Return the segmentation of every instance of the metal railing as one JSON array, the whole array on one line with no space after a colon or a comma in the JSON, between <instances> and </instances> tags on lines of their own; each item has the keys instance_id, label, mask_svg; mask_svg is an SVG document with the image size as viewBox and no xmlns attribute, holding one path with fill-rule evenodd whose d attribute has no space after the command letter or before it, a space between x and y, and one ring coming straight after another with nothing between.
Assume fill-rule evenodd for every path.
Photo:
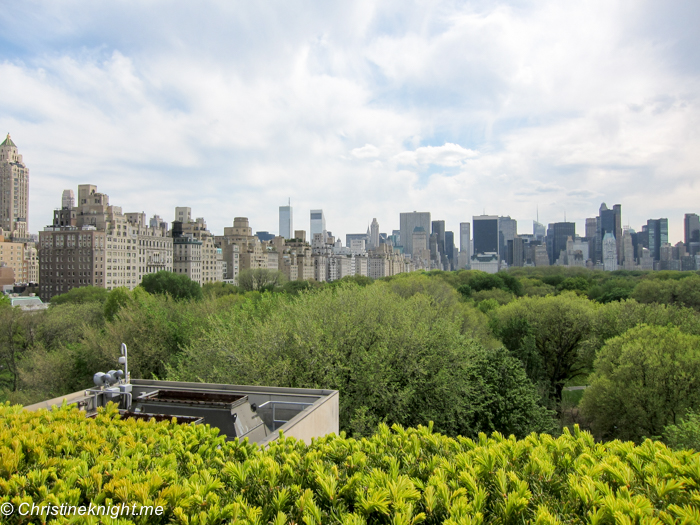
<instances>
[{"instance_id":1,"label":"metal railing","mask_svg":"<svg viewBox=\"0 0 700 525\"><path fill-rule=\"evenodd\" d=\"M276 405L290 405L303 406L302 411L308 406L314 405L311 403L298 402L282 401L275 401L271 400L262 404L257 407L258 409L263 408L271 404L272 406L272 421L273 431L277 430L278 426L275 425L278 423L284 424L290 420L276 420Z\"/></svg>"}]
</instances>

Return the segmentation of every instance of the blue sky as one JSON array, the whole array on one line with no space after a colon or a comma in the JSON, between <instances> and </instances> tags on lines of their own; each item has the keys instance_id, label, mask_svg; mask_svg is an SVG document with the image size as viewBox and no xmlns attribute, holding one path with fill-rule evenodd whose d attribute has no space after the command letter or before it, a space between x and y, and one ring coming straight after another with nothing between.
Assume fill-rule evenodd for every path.
<instances>
[{"instance_id":1,"label":"blue sky","mask_svg":"<svg viewBox=\"0 0 700 525\"><path fill-rule=\"evenodd\" d=\"M328 229L337 234L363 232L375 216L383 232L398 228L400 211L429 211L454 231L481 211L517 218L519 233L529 233L538 207L541 223L572 220L583 235L585 218L595 216L601 203L622 203L623 223L637 229L649 218L668 217L671 241L682 240L682 214L700 211L700 35L700 3L691 1L648 2L642 1L396 2L214 2L116 1L108 3L69 0L58 2L14 2L0 9L0 132L10 132L30 169L30 229L35 232L48 225L64 189L91 182L126 211L144 211L172 221L175 206L188 206L218 234L238 216L249 216L253 230L278 231L277 209L291 197L296 229L308 229L309 209L324 208Z\"/></svg>"}]
</instances>

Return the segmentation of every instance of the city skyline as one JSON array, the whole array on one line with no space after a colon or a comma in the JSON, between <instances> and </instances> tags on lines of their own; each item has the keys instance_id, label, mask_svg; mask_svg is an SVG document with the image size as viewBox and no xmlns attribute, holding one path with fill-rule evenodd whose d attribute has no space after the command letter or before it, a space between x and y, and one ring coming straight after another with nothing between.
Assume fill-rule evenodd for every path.
<instances>
[{"instance_id":1,"label":"city skyline","mask_svg":"<svg viewBox=\"0 0 700 525\"><path fill-rule=\"evenodd\" d=\"M238 216L246 216L257 231L278 231L278 209L291 199L298 218L294 229L307 228L309 210L324 209L328 228L336 235L364 232L375 216L383 233L397 229L400 212L428 211L451 232L478 214L510 216L519 222L518 233L529 233L538 210L541 223L574 222L579 236L602 202L623 204L622 223L638 230L651 218L668 218L670 242L682 241L684 214L697 212L697 98L700 70L694 26L700 8L694 4L525 2L399 4L331 6L308 3L303 11L294 6L215 5L166 9L163 4L96 6L82 1L69 6L42 2L0 9L0 132L10 132L31 172L28 229L35 234L50 223L62 191L88 182L104 189L127 210L161 214L168 221L175 206L190 206L195 217L205 216L211 231L222 231Z\"/></svg>"}]
</instances>

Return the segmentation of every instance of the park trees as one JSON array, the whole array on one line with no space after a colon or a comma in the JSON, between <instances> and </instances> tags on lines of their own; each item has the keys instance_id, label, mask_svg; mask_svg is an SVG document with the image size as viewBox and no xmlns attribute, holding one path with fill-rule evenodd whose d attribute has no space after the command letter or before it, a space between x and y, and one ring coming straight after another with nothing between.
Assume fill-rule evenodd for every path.
<instances>
[{"instance_id":1,"label":"park trees","mask_svg":"<svg viewBox=\"0 0 700 525\"><path fill-rule=\"evenodd\" d=\"M478 432L496 430L521 436L531 432L551 430L552 416L539 402L539 397L518 360L502 350L487 350L467 334L462 313L469 306L455 300L446 300L442 292L419 279L415 282L398 280L363 287L350 283L288 298L264 293L258 301L244 304L234 312L222 314L201 336L186 347L169 373L170 379L228 382L233 378L243 383L292 387L329 388L340 390L340 427L358 436L372 432L380 422L410 425L434 423L436 428L451 435L477 436Z\"/></svg>"},{"instance_id":2,"label":"park trees","mask_svg":"<svg viewBox=\"0 0 700 525\"><path fill-rule=\"evenodd\" d=\"M149 274L144 276L140 285L148 292L152 294L167 294L176 299L201 299L202 295L202 290L200 285L185 275L162 270L154 274Z\"/></svg>"},{"instance_id":3,"label":"park trees","mask_svg":"<svg viewBox=\"0 0 700 525\"><path fill-rule=\"evenodd\" d=\"M531 379L536 382L543 380L547 382L550 399L560 404L563 388L567 381L587 372L591 364L595 348L593 333L595 314L595 306L587 299L570 292L565 292L558 296L536 297L524 297L492 311L492 326L495 336L500 338L511 353L521 359L531 374Z\"/></svg>"},{"instance_id":4,"label":"park trees","mask_svg":"<svg viewBox=\"0 0 700 525\"><path fill-rule=\"evenodd\" d=\"M622 335L609 340L599 352L594 365L594 372L590 377L590 386L585 392L580 405L595 434L604 439L618 438L638 441L645 437L660 436L667 425L678 424L689 409L700 409L700 336L684 333L678 327L666 326L638 325Z\"/></svg>"},{"instance_id":5,"label":"park trees","mask_svg":"<svg viewBox=\"0 0 700 525\"><path fill-rule=\"evenodd\" d=\"M279 271L257 268L259 269L250 269L244 270L239 273L237 281L240 289L246 291L258 291L283 285L286 280L285 275Z\"/></svg>"}]
</instances>

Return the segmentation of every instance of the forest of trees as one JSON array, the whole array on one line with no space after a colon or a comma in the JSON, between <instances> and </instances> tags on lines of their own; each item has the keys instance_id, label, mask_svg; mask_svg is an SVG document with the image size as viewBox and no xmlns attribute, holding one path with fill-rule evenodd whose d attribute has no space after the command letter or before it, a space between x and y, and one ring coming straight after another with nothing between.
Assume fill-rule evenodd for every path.
<instances>
[{"instance_id":1,"label":"forest of trees","mask_svg":"<svg viewBox=\"0 0 700 525\"><path fill-rule=\"evenodd\" d=\"M521 438L534 431L560 434L563 427L578 423L603 441L618 438L640 442L646 437L659 438L676 447L700 447L700 275L694 272L598 272L560 268L530 269L490 275L475 271L411 273L376 281L357 276L328 284L313 282L285 282L274 275L253 275L243 288L221 283L202 286L164 272L149 277L136 290L80 288L54 298L48 311L28 315L0 300L0 400L28 404L88 387L95 372L113 368L122 342L128 345L133 377L240 384L339 389L341 429L354 436L372 435L380 423L413 427L433 421L435 430L453 436L477 437L478 433L496 431ZM588 385L584 390L569 390L576 385Z\"/></svg>"}]
</instances>

